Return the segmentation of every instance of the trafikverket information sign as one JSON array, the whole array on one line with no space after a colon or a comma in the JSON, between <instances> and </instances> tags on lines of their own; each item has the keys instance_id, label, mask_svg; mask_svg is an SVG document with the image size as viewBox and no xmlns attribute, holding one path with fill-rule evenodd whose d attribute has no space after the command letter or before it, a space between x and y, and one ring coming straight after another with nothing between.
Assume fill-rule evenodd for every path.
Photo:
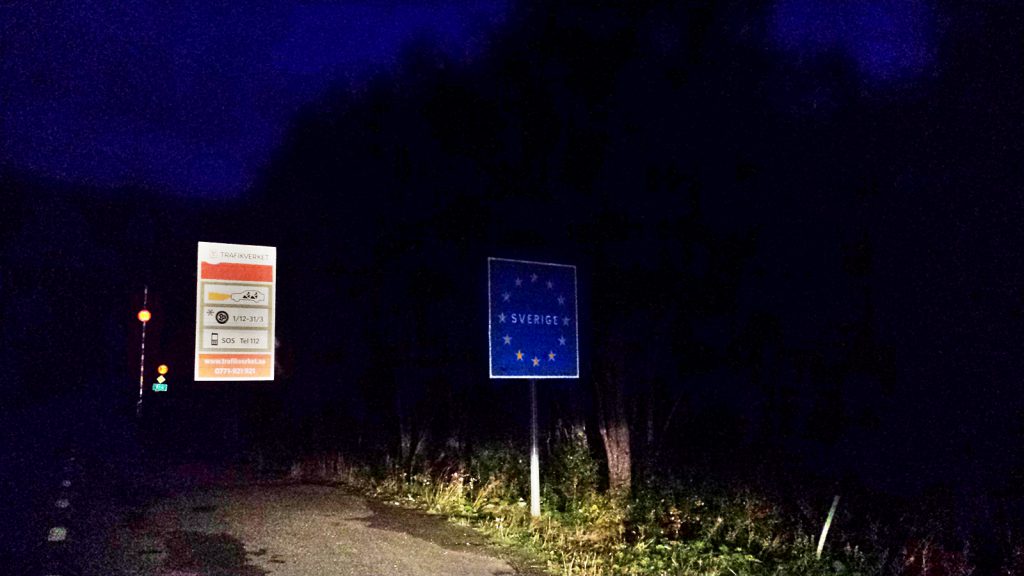
<instances>
[{"instance_id":1,"label":"trafikverket information sign","mask_svg":"<svg viewBox=\"0 0 1024 576\"><path fill-rule=\"evenodd\" d=\"M496 258L488 258L489 311L489 348L490 378L546 379L579 377L579 369L576 274L576 266Z\"/></svg>"},{"instance_id":2,"label":"trafikverket information sign","mask_svg":"<svg viewBox=\"0 0 1024 576\"><path fill-rule=\"evenodd\" d=\"M274 366L276 275L276 247L198 242L198 249L195 381L231 381L274 380Z\"/></svg>"}]
</instances>

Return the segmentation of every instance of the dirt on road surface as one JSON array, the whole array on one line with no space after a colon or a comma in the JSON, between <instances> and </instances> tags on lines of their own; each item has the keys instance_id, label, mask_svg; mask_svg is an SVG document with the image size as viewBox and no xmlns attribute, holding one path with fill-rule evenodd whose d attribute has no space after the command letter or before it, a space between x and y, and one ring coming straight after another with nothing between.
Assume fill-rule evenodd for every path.
<instances>
[{"instance_id":1,"label":"dirt on road surface","mask_svg":"<svg viewBox=\"0 0 1024 576\"><path fill-rule=\"evenodd\" d=\"M150 576L383 576L491 576L521 574L542 575L537 568L523 565L511 555L504 558L475 531L450 524L443 519L384 505L340 487L302 484L259 484L246 486L193 489L159 499L136 511L110 533L108 550L93 568L98 574Z\"/></svg>"}]
</instances>

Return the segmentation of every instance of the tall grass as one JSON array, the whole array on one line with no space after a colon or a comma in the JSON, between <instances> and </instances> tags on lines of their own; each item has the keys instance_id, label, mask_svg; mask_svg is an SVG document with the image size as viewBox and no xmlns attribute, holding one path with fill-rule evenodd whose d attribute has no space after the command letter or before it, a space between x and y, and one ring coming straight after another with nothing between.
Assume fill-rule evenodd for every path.
<instances>
[{"instance_id":1,"label":"tall grass","mask_svg":"<svg viewBox=\"0 0 1024 576\"><path fill-rule=\"evenodd\" d=\"M546 560L550 572L567 576L648 575L684 576L749 575L848 575L967 576L975 572L963 550L945 548L927 537L893 544L903 532L874 525L858 534L850 533L851 516L841 508L822 559L815 558L816 542L830 501L784 503L746 488L729 488L694 481L647 481L638 486L630 500L612 499L599 490L596 481L597 465L588 450L585 437L571 431L561 435L546 467L541 518L532 519L527 504L525 455L504 447L488 447L477 451L474 460L429 472L409 474L395 467L377 471L349 466L337 458L307 464L310 469L319 471L392 502L417 507L475 525L498 542L528 550ZM1013 558L1024 559L1018 545ZM1001 573L1014 574L1012 565Z\"/></svg>"}]
</instances>

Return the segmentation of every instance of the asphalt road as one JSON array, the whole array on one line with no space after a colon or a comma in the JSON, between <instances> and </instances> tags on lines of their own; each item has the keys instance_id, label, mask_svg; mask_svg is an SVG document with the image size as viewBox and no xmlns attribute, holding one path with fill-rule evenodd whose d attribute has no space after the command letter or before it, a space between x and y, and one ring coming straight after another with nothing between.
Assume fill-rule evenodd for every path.
<instances>
[{"instance_id":1,"label":"asphalt road","mask_svg":"<svg viewBox=\"0 0 1024 576\"><path fill-rule=\"evenodd\" d=\"M296 576L331 575L486 576L540 573L533 569L519 570L488 546L479 534L437 518L383 504L336 486L256 483L244 485L179 489L125 511L120 521L104 534L105 549L82 568L84 573L159 576Z\"/></svg>"}]
</instances>

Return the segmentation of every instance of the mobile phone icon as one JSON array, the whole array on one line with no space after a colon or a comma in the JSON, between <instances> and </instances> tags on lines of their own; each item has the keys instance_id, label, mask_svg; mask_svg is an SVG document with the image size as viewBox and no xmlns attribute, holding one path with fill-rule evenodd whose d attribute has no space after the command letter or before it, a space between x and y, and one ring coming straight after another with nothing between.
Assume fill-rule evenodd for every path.
<instances>
[{"instance_id":1,"label":"mobile phone icon","mask_svg":"<svg viewBox=\"0 0 1024 576\"><path fill-rule=\"evenodd\" d=\"M211 345L214 346L218 346L218 333L216 332L212 332L211 335Z\"/></svg>"}]
</instances>

